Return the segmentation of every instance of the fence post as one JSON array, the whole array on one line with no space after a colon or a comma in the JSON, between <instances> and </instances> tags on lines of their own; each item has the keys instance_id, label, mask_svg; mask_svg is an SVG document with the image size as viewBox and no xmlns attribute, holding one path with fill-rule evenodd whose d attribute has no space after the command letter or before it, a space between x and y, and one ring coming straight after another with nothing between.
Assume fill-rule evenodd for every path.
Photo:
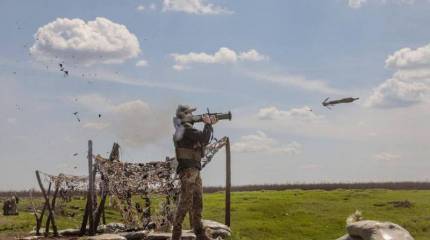
<instances>
[{"instance_id":1,"label":"fence post","mask_svg":"<svg viewBox=\"0 0 430 240\"><path fill-rule=\"evenodd\" d=\"M230 146L230 142L229 138L227 138L226 143L226 183L225 202L225 224L230 227L230 221L231 201L231 157Z\"/></svg>"},{"instance_id":2,"label":"fence post","mask_svg":"<svg viewBox=\"0 0 430 240\"><path fill-rule=\"evenodd\" d=\"M89 179L88 194L88 208L89 228L89 235L91 236L95 235L93 212L94 192L94 180L93 171L92 150L92 140L88 140L88 168L89 174L88 181Z\"/></svg>"}]
</instances>

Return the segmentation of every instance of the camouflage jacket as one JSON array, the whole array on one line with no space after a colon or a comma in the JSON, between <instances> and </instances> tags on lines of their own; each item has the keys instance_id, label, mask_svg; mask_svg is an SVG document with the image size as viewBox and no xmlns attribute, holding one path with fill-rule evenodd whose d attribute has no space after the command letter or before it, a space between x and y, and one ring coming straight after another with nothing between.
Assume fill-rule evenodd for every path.
<instances>
[{"instance_id":1,"label":"camouflage jacket","mask_svg":"<svg viewBox=\"0 0 430 240\"><path fill-rule=\"evenodd\" d=\"M213 130L212 125L206 124L203 129L203 131L201 131L192 127L186 127L182 139L176 142L176 151L178 159L178 163L177 171L178 173L187 168L194 168L201 169L201 158L204 154L204 148L209 142L211 138ZM178 152L184 150L187 152L191 152L195 157L187 157L187 154L178 154Z\"/></svg>"}]
</instances>

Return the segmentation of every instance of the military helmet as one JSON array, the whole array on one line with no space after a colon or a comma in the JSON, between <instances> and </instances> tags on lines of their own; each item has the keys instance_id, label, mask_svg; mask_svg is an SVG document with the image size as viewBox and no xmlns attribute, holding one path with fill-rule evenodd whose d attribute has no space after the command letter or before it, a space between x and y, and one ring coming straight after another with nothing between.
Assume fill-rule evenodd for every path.
<instances>
[{"instance_id":1,"label":"military helmet","mask_svg":"<svg viewBox=\"0 0 430 240\"><path fill-rule=\"evenodd\" d=\"M176 117L181 118L183 118L188 114L193 112L197 109L188 105L178 105L176 112Z\"/></svg>"}]
</instances>

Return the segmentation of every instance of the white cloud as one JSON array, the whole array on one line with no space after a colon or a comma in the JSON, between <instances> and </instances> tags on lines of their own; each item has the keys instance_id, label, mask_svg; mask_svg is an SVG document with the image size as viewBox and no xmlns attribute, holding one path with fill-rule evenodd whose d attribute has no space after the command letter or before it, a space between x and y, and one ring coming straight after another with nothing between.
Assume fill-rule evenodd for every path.
<instances>
[{"instance_id":1,"label":"white cloud","mask_svg":"<svg viewBox=\"0 0 430 240\"><path fill-rule=\"evenodd\" d=\"M362 8L361 7L365 4L370 3L370 2L378 4L388 4L392 3L399 4L408 4L410 5L415 3L415 0L347 0L348 2L349 7L356 9Z\"/></svg>"},{"instance_id":2,"label":"white cloud","mask_svg":"<svg viewBox=\"0 0 430 240\"><path fill-rule=\"evenodd\" d=\"M186 54L182 54L174 53L170 55L174 58L176 64L172 67L176 70L182 70L190 68L190 65L198 63L203 64L229 64L235 63L239 61L261 61L269 58L261 54L254 49L251 49L245 52L236 53L237 52L226 47L221 47L218 51L213 54L209 54L204 52L197 53L193 52Z\"/></svg>"},{"instance_id":3,"label":"white cloud","mask_svg":"<svg viewBox=\"0 0 430 240\"><path fill-rule=\"evenodd\" d=\"M109 127L110 126L109 123L90 122L86 123L84 123L83 128L88 128L92 129L101 130Z\"/></svg>"},{"instance_id":4,"label":"white cloud","mask_svg":"<svg viewBox=\"0 0 430 240\"><path fill-rule=\"evenodd\" d=\"M16 118L10 118L12 117L8 118L7 117L7 122L10 124L16 124L17 121Z\"/></svg>"},{"instance_id":5,"label":"white cloud","mask_svg":"<svg viewBox=\"0 0 430 240\"><path fill-rule=\"evenodd\" d=\"M173 11L184 12L189 14L204 15L209 15L228 14L232 14L233 12L225 8L209 3L208 3L204 0L164 0L163 3L163 11Z\"/></svg>"},{"instance_id":6,"label":"white cloud","mask_svg":"<svg viewBox=\"0 0 430 240\"><path fill-rule=\"evenodd\" d=\"M103 17L99 17L94 20L86 22L81 19L77 19L59 18L39 28L37 32L34 36L36 41L30 49L31 54L39 60L43 61L57 59L87 65L98 63L122 63L127 59L136 57L141 52L137 37L128 30L126 26L113 22Z\"/></svg>"},{"instance_id":7,"label":"white cloud","mask_svg":"<svg viewBox=\"0 0 430 240\"><path fill-rule=\"evenodd\" d=\"M144 67L148 66L148 62L146 60L142 59L143 60L139 60L136 64L137 67Z\"/></svg>"},{"instance_id":8,"label":"white cloud","mask_svg":"<svg viewBox=\"0 0 430 240\"><path fill-rule=\"evenodd\" d=\"M367 2L367 0L348 0L348 5L352 8L361 8L363 4Z\"/></svg>"},{"instance_id":9,"label":"white cloud","mask_svg":"<svg viewBox=\"0 0 430 240\"><path fill-rule=\"evenodd\" d=\"M258 80L263 81L270 82L281 86L285 86L289 87L291 86L303 89L305 90L318 92L326 94L342 94L344 91L330 87L326 82L319 80L310 80L303 76L299 75L281 74L262 73L250 72L246 73L246 74Z\"/></svg>"},{"instance_id":10,"label":"white cloud","mask_svg":"<svg viewBox=\"0 0 430 240\"><path fill-rule=\"evenodd\" d=\"M210 89L189 84L180 83L176 81L159 81L156 79L148 80L144 78L138 77L133 77L128 75L124 72L117 71L113 68L108 68L105 66L92 66L91 68L84 66L78 66L74 68L71 74L78 77L85 82L88 81L94 82L97 81L105 82L109 82L117 84L122 84L135 87L143 87L154 88L167 89L176 91L187 92L198 92L203 93L214 92ZM45 68L42 69L45 71Z\"/></svg>"},{"instance_id":11,"label":"white cloud","mask_svg":"<svg viewBox=\"0 0 430 240\"><path fill-rule=\"evenodd\" d=\"M397 51L393 54L388 57L385 62L386 66L393 69L412 68L420 67L425 66L430 67L430 44L416 49L407 48L403 48Z\"/></svg>"},{"instance_id":12,"label":"white cloud","mask_svg":"<svg viewBox=\"0 0 430 240\"><path fill-rule=\"evenodd\" d=\"M310 107L306 106L299 108L293 108L287 111L281 110L276 107L273 106L259 109L258 113L257 115L259 119L264 120L270 120L293 121L305 121L305 122L318 120L324 118L322 117L324 116L315 114Z\"/></svg>"},{"instance_id":13,"label":"white cloud","mask_svg":"<svg viewBox=\"0 0 430 240\"><path fill-rule=\"evenodd\" d=\"M381 108L392 107L400 107L409 106L413 104L429 101L430 97L430 44L416 49L404 48L397 51L386 59L385 64L387 68L390 68L396 71L393 75L393 77L387 80L375 88L369 98L367 99L366 104L369 107L377 107Z\"/></svg>"},{"instance_id":14,"label":"white cloud","mask_svg":"<svg viewBox=\"0 0 430 240\"><path fill-rule=\"evenodd\" d=\"M83 106L87 109L91 111L98 112L109 112L113 107L114 106L112 102L108 99L98 94L86 94L88 95L83 95L76 97L70 99L70 101L75 101L75 98L79 104Z\"/></svg>"},{"instance_id":15,"label":"white cloud","mask_svg":"<svg viewBox=\"0 0 430 240\"><path fill-rule=\"evenodd\" d=\"M240 60L247 61L259 61L266 60L269 58L266 56L262 55L255 50L256 49L252 49L246 52L241 52L238 57Z\"/></svg>"},{"instance_id":16,"label":"white cloud","mask_svg":"<svg viewBox=\"0 0 430 240\"><path fill-rule=\"evenodd\" d=\"M376 160L381 161L391 161L399 159L401 156L396 154L385 152L381 152L381 153L376 154L372 157Z\"/></svg>"},{"instance_id":17,"label":"white cloud","mask_svg":"<svg viewBox=\"0 0 430 240\"><path fill-rule=\"evenodd\" d=\"M299 167L300 169L307 170L320 170L321 168L321 166L317 164L305 164L307 165L303 165Z\"/></svg>"},{"instance_id":18,"label":"white cloud","mask_svg":"<svg viewBox=\"0 0 430 240\"><path fill-rule=\"evenodd\" d=\"M146 9L144 5L142 4L138 5L139 6L135 9L139 11L144 11Z\"/></svg>"},{"instance_id":19,"label":"white cloud","mask_svg":"<svg viewBox=\"0 0 430 240\"><path fill-rule=\"evenodd\" d=\"M368 98L366 102L366 106L371 107L385 108L394 107L405 107L422 102L428 100L430 92L430 86L429 82L421 81L417 81L413 79L406 81L396 78L392 78L387 80L380 85L374 89L372 95Z\"/></svg>"},{"instance_id":20,"label":"white cloud","mask_svg":"<svg viewBox=\"0 0 430 240\"><path fill-rule=\"evenodd\" d=\"M112 104L111 101L104 97L97 94L93 94L76 97L79 99L78 103L95 113L103 112L102 118L101 118L96 122L89 122L83 123L83 128L91 128L97 130L102 130L110 132L127 145L135 147L144 146L148 144L153 144L160 140L169 136L171 128L171 112L166 110L161 110L158 108L154 108L147 103L139 99L121 103L119 104ZM96 108L100 105L100 109Z\"/></svg>"},{"instance_id":21,"label":"white cloud","mask_svg":"<svg viewBox=\"0 0 430 240\"><path fill-rule=\"evenodd\" d=\"M281 154L294 155L301 152L301 145L295 141L285 145L281 145L278 141L269 137L262 131L257 131L257 133L249 135L243 136L236 142L232 146L232 150L241 153L258 153Z\"/></svg>"}]
</instances>

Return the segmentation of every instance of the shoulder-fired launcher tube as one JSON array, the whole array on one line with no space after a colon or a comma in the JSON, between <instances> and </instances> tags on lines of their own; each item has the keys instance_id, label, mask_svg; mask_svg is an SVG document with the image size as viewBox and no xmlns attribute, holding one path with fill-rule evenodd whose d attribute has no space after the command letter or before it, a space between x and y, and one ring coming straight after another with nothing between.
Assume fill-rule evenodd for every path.
<instances>
[{"instance_id":1,"label":"shoulder-fired launcher tube","mask_svg":"<svg viewBox=\"0 0 430 240\"><path fill-rule=\"evenodd\" d=\"M205 115L214 116L218 119L216 120L230 120L232 119L232 115L230 111L226 112L228 113L209 113L197 115L194 115L190 118L192 119L185 119L184 122L190 122L195 123L204 121L203 120L203 116Z\"/></svg>"}]
</instances>

